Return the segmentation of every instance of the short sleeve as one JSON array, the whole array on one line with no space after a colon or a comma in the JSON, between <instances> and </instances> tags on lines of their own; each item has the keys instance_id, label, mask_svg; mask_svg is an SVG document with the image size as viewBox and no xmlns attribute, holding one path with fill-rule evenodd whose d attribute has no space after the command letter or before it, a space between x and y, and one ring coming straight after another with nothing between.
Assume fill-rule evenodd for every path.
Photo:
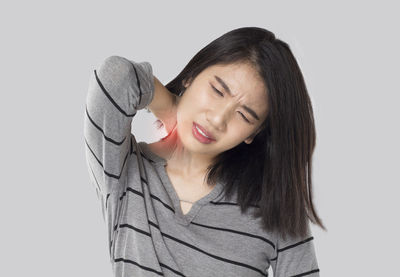
<instances>
[{"instance_id":1,"label":"short sleeve","mask_svg":"<svg viewBox=\"0 0 400 277\"><path fill-rule=\"evenodd\" d=\"M274 277L293 277L297 276L318 277L320 272L317 260L314 243L314 239L309 224L307 234L305 237L286 237L284 241L281 236L278 236L275 252L275 258L270 261L273 271Z\"/></svg>"}]
</instances>

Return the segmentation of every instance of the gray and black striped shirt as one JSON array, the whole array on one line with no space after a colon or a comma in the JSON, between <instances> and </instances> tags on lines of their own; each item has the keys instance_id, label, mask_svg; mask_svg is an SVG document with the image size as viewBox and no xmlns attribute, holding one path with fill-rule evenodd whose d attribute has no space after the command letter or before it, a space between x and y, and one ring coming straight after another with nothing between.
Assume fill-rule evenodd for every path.
<instances>
[{"instance_id":1,"label":"gray and black striped shirt","mask_svg":"<svg viewBox=\"0 0 400 277\"><path fill-rule=\"evenodd\" d=\"M319 271L311 231L307 237L283 240L275 234L265 232L261 227L261 219L252 217L250 212L242 214L234 198L228 199L221 192L224 184L218 183L209 194L195 202L187 214L183 214L178 196L165 170L166 160L151 152L146 142L136 142L135 137L131 132L131 123L138 110L146 108L152 101L154 94L154 81L152 68L150 62L135 62L119 56L110 56L103 61L90 77L84 119L84 134L86 157L90 180L94 187L101 205L103 217L107 227L110 259L115 276L174 276L207 277L242 276L249 277L268 276L268 269L271 265L275 277L302 276L319 277Z\"/></svg>"}]
</instances>

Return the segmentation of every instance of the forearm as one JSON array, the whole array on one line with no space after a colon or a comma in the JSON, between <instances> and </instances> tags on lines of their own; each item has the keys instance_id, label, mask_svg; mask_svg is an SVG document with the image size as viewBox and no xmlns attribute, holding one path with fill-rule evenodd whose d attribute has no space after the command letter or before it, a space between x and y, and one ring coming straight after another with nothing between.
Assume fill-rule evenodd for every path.
<instances>
[{"instance_id":1,"label":"forearm","mask_svg":"<svg viewBox=\"0 0 400 277\"><path fill-rule=\"evenodd\" d=\"M161 120L167 116L169 116L176 102L176 95L172 93L154 76L154 96L151 102L148 106L148 108L155 116L156 117Z\"/></svg>"}]
</instances>

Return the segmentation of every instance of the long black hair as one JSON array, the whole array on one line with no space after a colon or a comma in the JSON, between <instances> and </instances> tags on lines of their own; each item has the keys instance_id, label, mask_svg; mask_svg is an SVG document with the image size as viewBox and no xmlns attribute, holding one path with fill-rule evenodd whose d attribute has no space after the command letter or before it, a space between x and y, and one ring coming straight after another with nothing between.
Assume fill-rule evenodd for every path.
<instances>
[{"instance_id":1,"label":"long black hair","mask_svg":"<svg viewBox=\"0 0 400 277\"><path fill-rule=\"evenodd\" d=\"M254 138L251 144L241 143L235 147L219 154L208 168L206 176L208 184L213 185L218 180L225 184L224 191L227 196L231 198L233 190L237 192L237 203L244 213L250 206L255 207L253 216L262 218L263 229L281 234L284 239L286 235L305 237L308 230L308 219L319 225L322 229L326 230L313 205L312 180L312 156L316 141L316 135L312 105L300 68L287 43L275 37L273 33L265 29L257 27L244 27L230 31L214 40L198 52L177 76L165 86L171 93L178 94L185 89L184 81L193 79L207 67L217 64L226 65L241 62L250 63L257 71L264 83L268 93L268 113L261 130Z\"/></svg>"}]
</instances>

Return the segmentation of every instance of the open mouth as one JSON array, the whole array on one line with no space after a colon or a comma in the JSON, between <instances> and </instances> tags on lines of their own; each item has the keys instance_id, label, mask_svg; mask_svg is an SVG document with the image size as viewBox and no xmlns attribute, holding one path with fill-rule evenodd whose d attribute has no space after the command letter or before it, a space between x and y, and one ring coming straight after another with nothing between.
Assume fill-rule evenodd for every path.
<instances>
[{"instance_id":1,"label":"open mouth","mask_svg":"<svg viewBox=\"0 0 400 277\"><path fill-rule=\"evenodd\" d=\"M198 127L196 123L193 122L192 131L192 132L196 139L202 143L208 144L215 141L216 140L208 137L207 137L205 133Z\"/></svg>"}]
</instances>

